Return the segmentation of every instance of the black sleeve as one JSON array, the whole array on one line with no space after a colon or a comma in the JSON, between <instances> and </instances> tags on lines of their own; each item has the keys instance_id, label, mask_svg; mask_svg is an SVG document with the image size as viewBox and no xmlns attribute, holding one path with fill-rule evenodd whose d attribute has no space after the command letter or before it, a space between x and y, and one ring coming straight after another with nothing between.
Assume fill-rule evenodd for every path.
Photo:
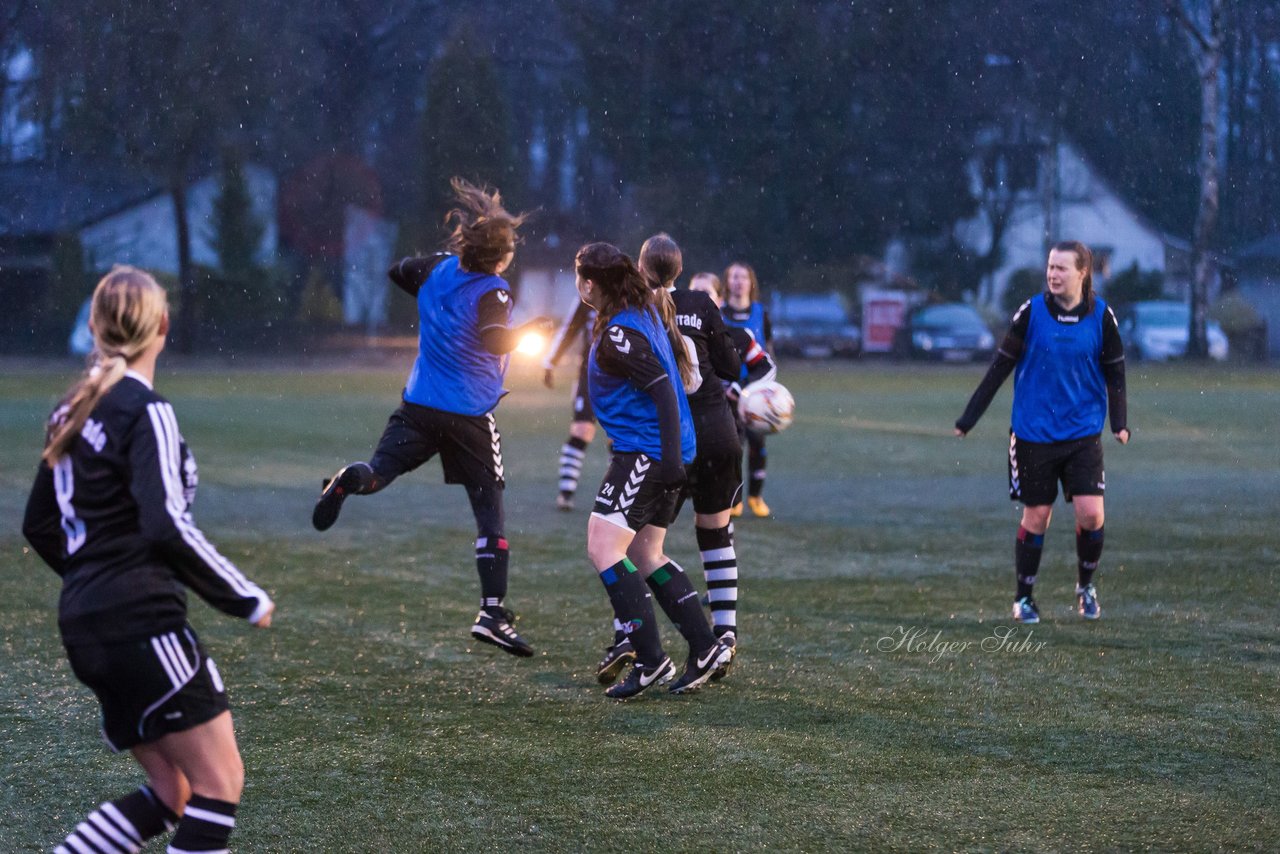
<instances>
[{"instance_id":1,"label":"black sleeve","mask_svg":"<svg viewBox=\"0 0 1280 854\"><path fill-rule=\"evenodd\" d=\"M668 377L667 372L642 334L623 326L609 326L603 332L596 353L596 360L602 371L627 380L641 390L648 390L650 386Z\"/></svg>"},{"instance_id":2,"label":"black sleeve","mask_svg":"<svg viewBox=\"0 0 1280 854\"><path fill-rule=\"evenodd\" d=\"M678 401L673 383L664 379L650 384L644 390L654 402L657 409L661 444L660 460L666 473L670 473L674 466L683 464L681 427Z\"/></svg>"},{"instance_id":3,"label":"black sleeve","mask_svg":"<svg viewBox=\"0 0 1280 854\"><path fill-rule=\"evenodd\" d=\"M1022 354L1030 316L1029 303L1024 303L1014 315L1004 339L996 352L991 365L971 397L962 416L955 423L955 427L965 433L970 432L989 406L1001 386L1015 368Z\"/></svg>"},{"instance_id":4,"label":"black sleeve","mask_svg":"<svg viewBox=\"0 0 1280 854\"><path fill-rule=\"evenodd\" d=\"M272 603L270 597L216 550L196 526L189 510L184 492L180 435L170 403L160 400L148 404L146 412L136 423L129 441L130 490L139 509L140 533L175 571L181 581L212 606L230 615L255 621L265 615Z\"/></svg>"},{"instance_id":5,"label":"black sleeve","mask_svg":"<svg viewBox=\"0 0 1280 854\"><path fill-rule=\"evenodd\" d=\"M510 292L504 289L496 289L485 294L479 301L477 317L477 328L487 351L494 355L503 355L512 351L519 345L519 336L515 335L510 325L512 303Z\"/></svg>"},{"instance_id":6,"label":"black sleeve","mask_svg":"<svg viewBox=\"0 0 1280 854\"><path fill-rule=\"evenodd\" d=\"M1117 433L1127 428L1127 402L1125 382L1125 361L1123 344L1114 314L1108 306L1103 319L1103 341L1101 357L1101 366L1107 386L1110 423L1112 432Z\"/></svg>"},{"instance_id":7,"label":"black sleeve","mask_svg":"<svg viewBox=\"0 0 1280 854\"><path fill-rule=\"evenodd\" d=\"M561 326L552 342L548 355L544 361L544 368L554 368L574 344L577 336L584 327L591 313L592 309L584 303L579 302L575 309Z\"/></svg>"},{"instance_id":8,"label":"black sleeve","mask_svg":"<svg viewBox=\"0 0 1280 854\"><path fill-rule=\"evenodd\" d=\"M718 378L728 381L736 381L741 374L742 360L720 312L708 298L711 309L706 312L708 353L712 368Z\"/></svg>"},{"instance_id":9,"label":"black sleeve","mask_svg":"<svg viewBox=\"0 0 1280 854\"><path fill-rule=\"evenodd\" d=\"M44 562L59 575L63 575L66 559L66 538L61 527L61 512L57 502L53 473L49 466L42 462L38 468L33 486L26 506L22 528L24 536Z\"/></svg>"},{"instance_id":10,"label":"black sleeve","mask_svg":"<svg viewBox=\"0 0 1280 854\"><path fill-rule=\"evenodd\" d=\"M760 344L767 349L772 346L773 336L773 332L770 318L767 310L762 309L762 327L764 335L764 341Z\"/></svg>"},{"instance_id":11,"label":"black sleeve","mask_svg":"<svg viewBox=\"0 0 1280 854\"><path fill-rule=\"evenodd\" d=\"M391 281L398 287L412 297L416 299L418 291L424 283L436 265L450 256L446 253L435 253L425 257L404 258L392 265L387 274Z\"/></svg>"}]
</instances>

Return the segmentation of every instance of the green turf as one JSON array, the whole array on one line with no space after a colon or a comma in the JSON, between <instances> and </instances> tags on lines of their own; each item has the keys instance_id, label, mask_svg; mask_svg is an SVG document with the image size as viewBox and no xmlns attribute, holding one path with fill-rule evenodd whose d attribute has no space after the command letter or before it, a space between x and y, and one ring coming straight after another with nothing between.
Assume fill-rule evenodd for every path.
<instances>
[{"instance_id":1,"label":"green turf","mask_svg":"<svg viewBox=\"0 0 1280 854\"><path fill-rule=\"evenodd\" d=\"M740 520L742 657L730 678L692 697L645 696L625 705L604 700L592 676L611 613L584 555L585 516L553 510L556 459L568 412L567 389L547 392L526 369L497 415L506 450L512 601L538 656L520 661L469 641L476 596L469 514L460 488L443 486L435 461L378 496L349 502L335 529L320 536L307 523L321 476L368 452L397 398L403 367L344 371L192 368L159 379L202 466L196 518L214 542L278 597L277 626L259 633L195 604L191 616L230 684L248 780L234 847L241 851L1220 850L1273 850L1280 845L1278 555L1280 372L1171 366L1130 369L1132 445L1108 444L1107 548L1099 583L1104 619L1087 625L1071 614L1075 549L1069 508L1062 505L1048 536L1038 595L1046 620L1005 637L1017 509L1004 497L1008 389L970 437L960 442L949 431L982 369L863 364L783 365L800 410L794 429L770 442L769 498L777 518ZM47 850L100 800L125 793L139 778L132 763L100 746L92 697L70 677L55 631L57 579L24 550L17 528L46 412L70 373L17 366L0 383L0 547L7 559L0 580L0 851ZM671 533L671 551L701 580L688 516ZM588 494L604 470L603 444L596 443L583 481Z\"/></svg>"}]
</instances>

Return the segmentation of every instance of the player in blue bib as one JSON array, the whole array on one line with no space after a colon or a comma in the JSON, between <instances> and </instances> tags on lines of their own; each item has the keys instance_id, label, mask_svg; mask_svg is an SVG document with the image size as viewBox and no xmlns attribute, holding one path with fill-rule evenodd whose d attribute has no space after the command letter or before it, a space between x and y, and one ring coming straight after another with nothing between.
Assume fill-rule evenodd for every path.
<instances>
[{"instance_id":1,"label":"player in blue bib","mask_svg":"<svg viewBox=\"0 0 1280 854\"><path fill-rule=\"evenodd\" d=\"M447 253L399 261L388 273L393 282L417 300L419 317L419 350L404 390L402 405L392 414L370 462L350 463L327 481L313 512L313 526L322 531L335 524L345 497L379 492L395 479L440 454L446 483L464 485L479 530L474 555L481 586L481 608L471 628L472 637L518 656L531 656L534 650L513 629L514 614L502 604L507 592L509 552L504 532L503 490L505 485L500 436L492 413L506 392L502 386L509 354L528 331L550 332L554 324L549 318L536 318L516 328L510 325L512 297L501 275L513 261L517 230L525 217L510 214L503 208L499 192L487 192L457 178L452 182L459 206L448 215L454 226Z\"/></svg>"},{"instance_id":2,"label":"player in blue bib","mask_svg":"<svg viewBox=\"0 0 1280 854\"><path fill-rule=\"evenodd\" d=\"M730 660L732 649L714 637L695 590L681 567L664 554L664 541L685 477L684 467L694 460L697 448L684 383L692 379L693 366L674 322L665 323L655 305L655 295L631 258L606 242L585 245L576 256L577 288L582 301L598 311L588 362L588 385L598 421L611 441L613 453L588 523L587 553L606 589L625 642L634 649L635 662L626 678L606 690L606 696L622 700L675 677L675 667L661 646L650 592L690 645L686 670L670 689L674 694L698 689Z\"/></svg>"},{"instance_id":3,"label":"player in blue bib","mask_svg":"<svg viewBox=\"0 0 1280 854\"><path fill-rule=\"evenodd\" d=\"M1109 412L1112 433L1122 445L1129 441L1123 348L1114 314L1092 291L1092 253L1083 243L1071 241L1055 244L1048 255L1047 290L1019 307L992 364L955 426L957 436L964 436L973 428L1008 375L1014 373L1014 395L1008 459L1010 498L1025 505L1015 545L1016 590L1012 618L1030 624L1039 622L1039 611L1032 594L1059 481L1075 512L1078 562L1077 611L1085 619L1097 619L1101 612L1093 579L1103 550L1105 476L1100 436Z\"/></svg>"},{"instance_id":4,"label":"player in blue bib","mask_svg":"<svg viewBox=\"0 0 1280 854\"><path fill-rule=\"evenodd\" d=\"M725 269L725 283L727 295L722 311L726 323L731 327L749 330L761 347L769 350L772 346L772 328L768 314L760 300L760 290L757 277L752 267L744 262L735 262ZM755 516L768 517L772 512L763 497L767 463L767 453L764 436L747 430L740 422L739 433L747 449L748 488L747 505ZM739 502L732 510L732 516L742 516L742 506ZM745 366L742 381L747 382Z\"/></svg>"}]
</instances>

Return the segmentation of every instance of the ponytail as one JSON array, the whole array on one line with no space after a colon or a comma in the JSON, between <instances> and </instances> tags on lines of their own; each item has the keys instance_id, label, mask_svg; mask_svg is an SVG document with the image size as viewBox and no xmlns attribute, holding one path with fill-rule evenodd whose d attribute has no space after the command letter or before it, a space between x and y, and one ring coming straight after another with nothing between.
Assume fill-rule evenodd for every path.
<instances>
[{"instance_id":1,"label":"ponytail","mask_svg":"<svg viewBox=\"0 0 1280 854\"><path fill-rule=\"evenodd\" d=\"M676 311L674 301L667 289L672 286L682 271L682 254L680 248L667 233L659 233L646 240L641 249L639 260L639 268L651 288L653 304L666 331L681 377L682 384L688 389L692 387L695 380L695 369L683 336L680 332L675 317Z\"/></svg>"},{"instance_id":2,"label":"ponytail","mask_svg":"<svg viewBox=\"0 0 1280 854\"><path fill-rule=\"evenodd\" d=\"M72 387L52 419L41 460L52 467L67 454L97 404L124 376L130 362L139 356L159 335L168 310L164 291L149 274L128 266L116 266L97 284L92 298L90 321L95 343L92 365Z\"/></svg>"},{"instance_id":3,"label":"ponytail","mask_svg":"<svg viewBox=\"0 0 1280 854\"><path fill-rule=\"evenodd\" d=\"M52 467L66 454L84 426L90 414L107 392L124 377L128 365L123 356L115 355L106 358L93 365L71 389L64 403L59 409L49 429L46 447L42 454L42 460Z\"/></svg>"}]
</instances>

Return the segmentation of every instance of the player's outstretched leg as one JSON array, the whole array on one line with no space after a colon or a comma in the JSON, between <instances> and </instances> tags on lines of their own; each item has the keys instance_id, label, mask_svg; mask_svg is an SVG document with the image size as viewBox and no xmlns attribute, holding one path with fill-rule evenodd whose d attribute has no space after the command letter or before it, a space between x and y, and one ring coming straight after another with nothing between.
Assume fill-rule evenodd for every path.
<instances>
[{"instance_id":1,"label":"player's outstretched leg","mask_svg":"<svg viewBox=\"0 0 1280 854\"><path fill-rule=\"evenodd\" d=\"M509 654L528 658L534 654L533 648L513 628L516 618L514 612L502 604L507 594L509 569L509 545L502 532L504 527L503 491L501 481L486 481L467 485L467 494L477 523L478 535L475 546L475 561L481 589L481 608L470 630L475 639L498 647Z\"/></svg>"},{"instance_id":2,"label":"player's outstretched leg","mask_svg":"<svg viewBox=\"0 0 1280 854\"><path fill-rule=\"evenodd\" d=\"M345 466L324 483L322 493L315 506L312 519L313 525L317 531L325 531L336 522L343 502L348 495L373 493L383 486L369 464L364 462L357 462Z\"/></svg>"},{"instance_id":3,"label":"player's outstretched leg","mask_svg":"<svg viewBox=\"0 0 1280 854\"><path fill-rule=\"evenodd\" d=\"M689 644L689 654L684 672L669 690L676 694L690 692L700 687L728 662L732 655L731 648L717 640L711 630L701 606L698 594L682 568L672 560L653 571L646 579L653 596L669 619Z\"/></svg>"}]
</instances>

